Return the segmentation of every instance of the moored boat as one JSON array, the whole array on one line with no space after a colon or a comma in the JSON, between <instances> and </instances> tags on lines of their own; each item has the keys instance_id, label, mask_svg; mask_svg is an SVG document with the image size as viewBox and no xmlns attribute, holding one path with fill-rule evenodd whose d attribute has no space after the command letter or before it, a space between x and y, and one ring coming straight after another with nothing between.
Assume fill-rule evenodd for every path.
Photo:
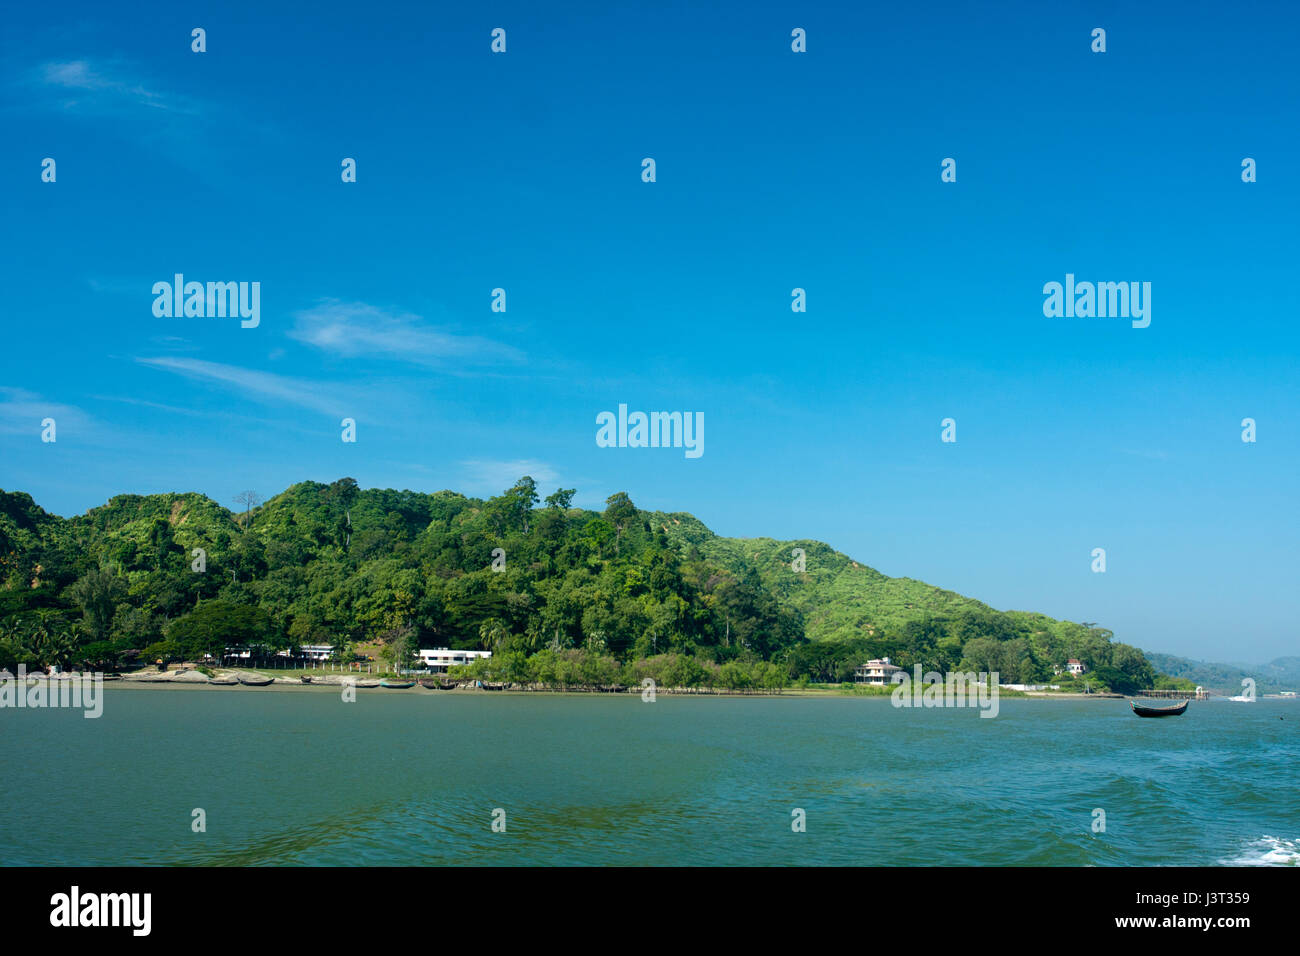
<instances>
[{"instance_id":1,"label":"moored boat","mask_svg":"<svg viewBox=\"0 0 1300 956\"><path fill-rule=\"evenodd\" d=\"M386 679L380 679L379 686L390 689L407 689L416 685L414 680L405 681Z\"/></svg>"},{"instance_id":2,"label":"moored boat","mask_svg":"<svg viewBox=\"0 0 1300 956\"><path fill-rule=\"evenodd\" d=\"M1140 717L1160 717L1181 715L1186 711L1189 701L1185 700L1177 704L1158 707L1140 704L1130 701L1134 713Z\"/></svg>"},{"instance_id":3,"label":"moored boat","mask_svg":"<svg viewBox=\"0 0 1300 956\"><path fill-rule=\"evenodd\" d=\"M241 685L250 686L266 686L274 683L274 678L251 674L239 674L238 681Z\"/></svg>"}]
</instances>

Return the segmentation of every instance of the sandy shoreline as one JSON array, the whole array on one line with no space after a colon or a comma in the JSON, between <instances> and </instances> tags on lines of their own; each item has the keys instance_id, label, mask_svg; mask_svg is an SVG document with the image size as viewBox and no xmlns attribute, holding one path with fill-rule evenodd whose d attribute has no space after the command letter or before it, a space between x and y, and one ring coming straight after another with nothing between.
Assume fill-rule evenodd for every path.
<instances>
[{"instance_id":1,"label":"sandy shoreline","mask_svg":"<svg viewBox=\"0 0 1300 956\"><path fill-rule=\"evenodd\" d=\"M323 690L338 692L354 681L378 681L374 676L353 677L342 675L313 676L310 683L302 683L300 677L273 677L272 683L261 685L215 682L196 670L170 672L146 672L110 677L104 687L142 689L175 688L202 689L214 691L304 691ZM448 689L428 688L418 683L409 688L387 688L382 686L357 684L355 690L390 694L399 691L422 696L453 693L482 695L565 694L584 695L639 696L642 688L636 687L617 692L584 690L579 688L556 689L544 688L513 688L489 689L466 684ZM836 688L787 688L778 693L659 687L656 693L676 697L816 698L833 699L860 697L866 699L890 700L890 694L856 694ZM1105 693L1001 692L1000 697L1033 700L1103 700L1126 699L1125 695ZM219 679L246 677L262 679L273 675L249 671L217 671Z\"/></svg>"}]
</instances>

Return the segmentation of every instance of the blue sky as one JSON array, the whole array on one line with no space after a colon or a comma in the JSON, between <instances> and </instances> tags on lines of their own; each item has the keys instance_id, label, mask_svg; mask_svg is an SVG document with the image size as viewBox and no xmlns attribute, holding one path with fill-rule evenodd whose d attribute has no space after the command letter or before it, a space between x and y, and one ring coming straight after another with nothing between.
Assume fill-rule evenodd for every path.
<instances>
[{"instance_id":1,"label":"blue sky","mask_svg":"<svg viewBox=\"0 0 1300 956\"><path fill-rule=\"evenodd\" d=\"M1100 623L1145 649L1248 662L1299 652L1297 385L1297 14L1285 5L1001 4L928 7L652 4L337 5L324 2L308 14L253 4L68 5L56 22L36 6L11 10L0 42L5 349L0 354L0 482L67 516L126 492L201 491L226 504L244 487L270 495L296 481L354 476L362 485L492 494L529 472L543 487L576 487L584 507L625 489L640 507L692 511L720 534L821 539L890 575L915 577L991 603ZM691 461L678 449L597 448L595 416L618 407L704 412L705 455ZM151 286L179 272L196 281L260 281L262 322L153 316ZM1090 281L1150 281L1153 320L1044 318L1042 286L1069 273ZM56 444L39 441L44 416L59 422ZM957 183L940 183L942 158L957 159ZM808 313L791 313L792 288L807 289ZM340 441L342 417L357 419L357 443ZM342 158L357 159L357 183L340 182ZM939 442L944 417L957 419L957 443ZM507 30L507 53L489 51L492 28ZM807 30L808 53L790 51L792 28ZM1258 161L1258 183L1241 182L1242 158ZM1257 419L1258 442L1240 441L1242 418ZM207 29L207 53L190 52L194 26ZM1107 52L1090 52L1092 28L1107 29ZM1090 572L1094 547L1107 549L1107 573ZM42 158L57 160L57 182L40 182ZM642 158L656 159L657 182L641 182ZM507 291L506 313L489 309L495 287Z\"/></svg>"}]
</instances>

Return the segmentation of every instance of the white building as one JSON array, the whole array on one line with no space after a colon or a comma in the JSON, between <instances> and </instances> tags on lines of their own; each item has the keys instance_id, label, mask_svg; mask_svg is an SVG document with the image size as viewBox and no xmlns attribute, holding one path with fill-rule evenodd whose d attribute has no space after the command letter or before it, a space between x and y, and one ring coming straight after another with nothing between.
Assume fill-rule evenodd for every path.
<instances>
[{"instance_id":1,"label":"white building","mask_svg":"<svg viewBox=\"0 0 1300 956\"><path fill-rule=\"evenodd\" d=\"M1070 674L1077 676L1081 675L1087 671L1087 665L1076 659L1069 659L1067 662L1067 669Z\"/></svg>"},{"instance_id":2,"label":"white building","mask_svg":"<svg viewBox=\"0 0 1300 956\"><path fill-rule=\"evenodd\" d=\"M292 649L285 649L277 652L278 657L291 657L315 661L327 661L332 657L334 650L334 645L303 645L297 648L299 652L295 655Z\"/></svg>"},{"instance_id":3,"label":"white building","mask_svg":"<svg viewBox=\"0 0 1300 956\"><path fill-rule=\"evenodd\" d=\"M899 666L892 665L889 658L885 657L881 659L873 659L855 669L855 682L883 686L888 684L892 675L902 670Z\"/></svg>"},{"instance_id":4,"label":"white building","mask_svg":"<svg viewBox=\"0 0 1300 956\"><path fill-rule=\"evenodd\" d=\"M446 648L421 649L417 652L422 665L429 670L436 673L446 673L450 666L461 666L466 665L480 658L488 658L492 657L492 652L477 650L450 650Z\"/></svg>"}]
</instances>

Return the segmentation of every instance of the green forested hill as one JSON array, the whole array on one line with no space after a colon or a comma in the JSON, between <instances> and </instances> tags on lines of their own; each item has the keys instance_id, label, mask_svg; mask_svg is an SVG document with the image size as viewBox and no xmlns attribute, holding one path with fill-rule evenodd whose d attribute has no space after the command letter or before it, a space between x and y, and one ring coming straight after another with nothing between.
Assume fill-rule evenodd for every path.
<instances>
[{"instance_id":1,"label":"green forested hill","mask_svg":"<svg viewBox=\"0 0 1300 956\"><path fill-rule=\"evenodd\" d=\"M680 547L696 546L706 558L737 571L752 566L768 588L803 614L807 636L811 639L847 639L923 617L971 612L988 613L991 609L979 601L907 578L891 578L838 552L822 542L808 540L778 541L768 538L725 538L716 536L690 514L651 513L651 524L664 529L669 540ZM803 549L804 573L793 573L794 549Z\"/></svg>"},{"instance_id":2,"label":"green forested hill","mask_svg":"<svg viewBox=\"0 0 1300 956\"><path fill-rule=\"evenodd\" d=\"M818 541L719 538L689 513L642 512L621 492L600 512L570 508L573 491L560 489L542 501L533 480L527 478L487 501L448 491L433 493L358 488L354 480L298 483L264 502L226 507L199 494L121 495L79 517L47 515L27 494L0 492L0 666L46 658L110 665L141 656L197 654L259 633L271 648L320 642L340 646L376 640L395 646L483 647L524 659L540 652L585 651L623 663L670 654L711 666L771 663L793 678L844 680L866 657L889 656L899 665L999 671L1005 681L1042 681L1070 656L1091 666L1093 686L1148 687L1155 677L1140 651L1111 641L1111 632L1024 612L999 612L975 600L907 578L890 578ZM793 568L795 547L803 550L804 571Z\"/></svg>"},{"instance_id":3,"label":"green forested hill","mask_svg":"<svg viewBox=\"0 0 1300 956\"><path fill-rule=\"evenodd\" d=\"M1254 680L1259 693L1300 690L1300 657L1293 656L1278 658L1267 664L1253 666L1241 664L1205 662L1166 654L1147 652L1147 657L1161 672L1177 678L1182 678L1193 684L1202 686L1211 691L1230 696L1242 693L1242 680L1248 678Z\"/></svg>"}]
</instances>

